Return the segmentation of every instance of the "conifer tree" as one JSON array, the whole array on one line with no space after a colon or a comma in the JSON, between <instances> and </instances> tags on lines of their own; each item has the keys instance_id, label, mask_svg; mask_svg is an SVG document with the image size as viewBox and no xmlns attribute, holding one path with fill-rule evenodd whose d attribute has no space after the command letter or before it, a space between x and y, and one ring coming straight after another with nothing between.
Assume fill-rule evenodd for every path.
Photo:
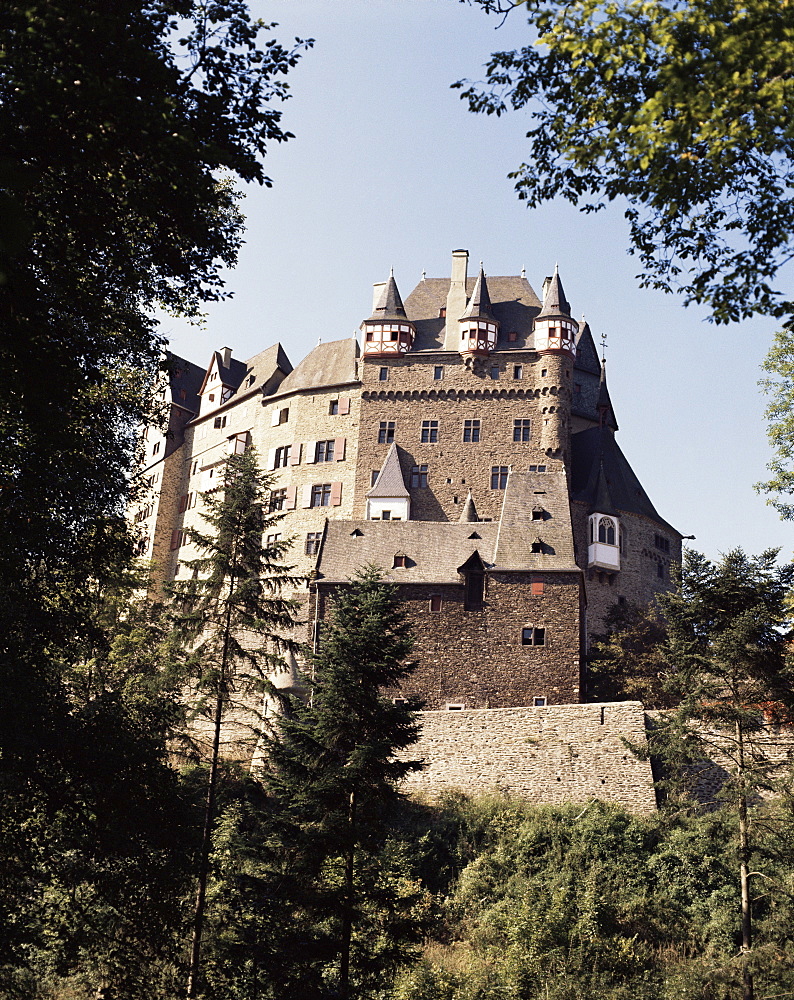
<instances>
[{"instance_id":1,"label":"conifer tree","mask_svg":"<svg viewBox=\"0 0 794 1000\"><path fill-rule=\"evenodd\" d=\"M264 780L273 812L274 886L278 886L291 916L276 995L285 997L299 981L302 997L367 996L367 983L398 963L402 947L411 935L408 923L398 929L399 916L416 901L399 895L384 875L378 854L384 843L389 806L398 799L398 782L422 765L397 756L418 739L415 705L394 702L383 690L397 686L414 667L407 659L413 644L394 590L373 567L360 572L333 600L329 620L323 622L308 704L295 703L291 713L280 718L270 745ZM370 916L379 923L381 942L376 948L363 927Z\"/></svg>"},{"instance_id":2,"label":"conifer tree","mask_svg":"<svg viewBox=\"0 0 794 1000\"><path fill-rule=\"evenodd\" d=\"M777 550L768 550L756 557L748 557L740 548L726 553L716 565L697 552L687 551L678 589L660 600L669 631L665 651L669 667L667 689L678 699L678 707L651 736L658 746L673 747L679 758L702 766L703 760L713 760L731 772L722 793L736 809L739 833L739 877L741 892L742 988L744 1000L753 1000L752 917L750 858L752 852L751 815L747 808L761 790L772 788L781 771L779 759L770 751L768 722L791 722L794 710L794 676L789 649L792 636L789 596L794 575L794 564L776 565Z\"/></svg>"},{"instance_id":3,"label":"conifer tree","mask_svg":"<svg viewBox=\"0 0 794 1000\"><path fill-rule=\"evenodd\" d=\"M198 996L200 961L213 826L215 822L222 728L229 711L244 705L250 711L252 701L273 689L267 677L284 666L283 653L297 646L290 634L295 624L296 603L287 593L302 582L281 562L290 542L283 540L263 541L266 532L284 515L265 510L270 478L259 470L254 448L228 458L219 490L203 494L208 532L186 529L187 538L204 554L185 563L194 576L174 588L176 625L190 649L189 658L199 673L196 689L200 708L205 708L210 719L211 746L193 928L187 997Z\"/></svg>"}]
</instances>

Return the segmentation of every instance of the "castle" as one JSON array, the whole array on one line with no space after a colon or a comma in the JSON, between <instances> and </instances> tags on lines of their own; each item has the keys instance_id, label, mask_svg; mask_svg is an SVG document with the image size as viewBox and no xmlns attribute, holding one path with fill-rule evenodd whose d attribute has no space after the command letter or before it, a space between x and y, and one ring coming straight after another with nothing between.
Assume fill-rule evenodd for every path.
<instances>
[{"instance_id":1,"label":"castle","mask_svg":"<svg viewBox=\"0 0 794 1000\"><path fill-rule=\"evenodd\" d=\"M423 278L403 303L393 276L376 286L372 312L361 324L359 337L321 343L294 368L279 343L243 363L227 347L214 353L206 368L176 357L163 397L169 406L168 429L147 434L144 475L148 493L133 515L157 580L179 579L185 558L196 557L183 532L187 526L201 527L201 493L212 489L228 456L253 444L273 477L269 506L286 514L276 530L294 540L289 561L310 578L302 597L309 638L317 642L330 595L360 567L374 562L397 587L414 629L418 666L405 690L391 692L395 698L419 695L429 710L458 711L568 705L586 701L585 661L590 641L603 631L605 614L617 603L645 603L670 586L670 566L681 559L681 534L659 516L616 443L617 421L589 326L573 318L557 268L537 296L525 277L468 276L468 251L455 250L450 278Z\"/></svg>"}]
</instances>

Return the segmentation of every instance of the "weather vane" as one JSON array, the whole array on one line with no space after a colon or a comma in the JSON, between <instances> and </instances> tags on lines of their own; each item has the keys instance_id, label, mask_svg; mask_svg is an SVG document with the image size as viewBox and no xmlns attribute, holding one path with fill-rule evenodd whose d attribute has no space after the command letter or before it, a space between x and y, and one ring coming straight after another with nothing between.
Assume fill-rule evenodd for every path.
<instances>
[{"instance_id":1,"label":"weather vane","mask_svg":"<svg viewBox=\"0 0 794 1000\"><path fill-rule=\"evenodd\" d=\"M601 357L602 363L605 363L605 353L607 346L607 335L605 332L600 335L601 343Z\"/></svg>"}]
</instances>

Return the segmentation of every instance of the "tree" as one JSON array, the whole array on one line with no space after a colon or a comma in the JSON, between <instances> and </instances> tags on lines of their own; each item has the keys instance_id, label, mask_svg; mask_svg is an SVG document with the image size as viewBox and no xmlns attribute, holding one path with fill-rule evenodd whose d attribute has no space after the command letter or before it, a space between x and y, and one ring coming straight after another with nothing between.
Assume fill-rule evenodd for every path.
<instances>
[{"instance_id":1,"label":"tree","mask_svg":"<svg viewBox=\"0 0 794 1000\"><path fill-rule=\"evenodd\" d=\"M364 997L404 956L405 943L421 933L421 926L410 929L404 915L416 899L401 898L378 856L385 840L388 809L398 799L397 784L421 765L397 755L417 740L418 726L411 706L393 701L382 692L395 687L413 669L407 658L413 644L392 587L371 567L359 573L333 600L329 620L323 620L308 704L295 703L290 712L280 717L269 745L264 781L272 809L273 893L280 893L291 919L275 973L277 997L290 996L299 982L301 997Z\"/></svg>"},{"instance_id":2,"label":"tree","mask_svg":"<svg viewBox=\"0 0 794 1000\"><path fill-rule=\"evenodd\" d=\"M707 759L730 772L722 793L734 806L738 819L739 880L741 892L742 969L743 997L753 1000L752 909L750 879L751 821L748 806L761 790L770 788L781 771L780 760L770 753L769 721L791 723L794 709L794 677L789 654L792 634L789 597L794 576L794 564L776 565L777 552L773 549L751 559L739 549L727 553L716 565L697 552L687 551L678 590L662 598L662 608L668 631L665 653L669 666L667 689L678 699L678 706L652 734L652 747L683 746L690 761L698 766Z\"/></svg>"},{"instance_id":3,"label":"tree","mask_svg":"<svg viewBox=\"0 0 794 1000\"><path fill-rule=\"evenodd\" d=\"M195 998L199 990L201 948L216 805L223 725L229 714L246 708L250 714L253 698L261 706L264 694L273 690L268 677L284 667L283 652L296 648L290 634L295 625L296 602L286 595L301 582L282 561L290 542L279 539L263 543L263 535L285 515L265 509L271 479L259 470L255 451L251 448L242 454L231 456L224 467L220 490L202 494L210 533L186 528L186 534L204 555L184 562L194 577L173 587L177 633L189 649L189 660L200 673L196 687L200 705L208 695L211 745L197 883L187 995Z\"/></svg>"},{"instance_id":4,"label":"tree","mask_svg":"<svg viewBox=\"0 0 794 1000\"><path fill-rule=\"evenodd\" d=\"M469 85L463 94L473 111L497 114L528 108L533 122L526 159L513 174L519 196L532 207L559 196L591 212L618 198L627 204L631 251L641 258L643 285L669 290L680 285L688 300L706 304L717 322L730 322L757 313L790 317L794 304L773 285L779 268L791 258L794 235L794 127L788 110L793 98L794 10L776 0L600 0L534 0L526 5L531 30L526 48L494 54L488 64L485 87ZM500 9L500 0L477 0L488 9ZM502 12L523 4L504 3Z\"/></svg>"},{"instance_id":5,"label":"tree","mask_svg":"<svg viewBox=\"0 0 794 1000\"><path fill-rule=\"evenodd\" d=\"M794 399L794 330L788 322L777 334L763 366L769 377L762 379L760 384L770 399L765 415L768 422L768 437L776 455L767 466L773 476L769 481L757 484L756 489L768 495L768 502L775 507L784 519L794 519L794 504L785 498L794 493Z\"/></svg>"},{"instance_id":6,"label":"tree","mask_svg":"<svg viewBox=\"0 0 794 1000\"><path fill-rule=\"evenodd\" d=\"M671 707L671 700L664 687L667 663L661 646L667 634L657 606L642 607L632 604L614 606L607 614L605 621L607 635L595 645L587 665L587 690L589 701L609 701L629 699L641 700L647 708L653 709Z\"/></svg>"}]
</instances>

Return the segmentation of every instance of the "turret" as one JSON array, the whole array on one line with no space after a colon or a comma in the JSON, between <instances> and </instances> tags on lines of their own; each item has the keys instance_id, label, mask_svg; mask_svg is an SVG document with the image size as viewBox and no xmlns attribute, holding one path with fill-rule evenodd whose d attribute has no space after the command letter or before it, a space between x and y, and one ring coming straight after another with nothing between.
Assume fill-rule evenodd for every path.
<instances>
[{"instance_id":1,"label":"turret","mask_svg":"<svg viewBox=\"0 0 794 1000\"><path fill-rule=\"evenodd\" d=\"M387 282L375 286L374 295L373 312L371 316L363 321L361 327L363 334L363 349L362 353L364 357L395 357L407 353L411 348L415 335L415 327L407 318L403 304L392 271Z\"/></svg>"},{"instance_id":2,"label":"turret","mask_svg":"<svg viewBox=\"0 0 794 1000\"><path fill-rule=\"evenodd\" d=\"M544 282L543 295L543 306L534 323L534 342L536 351L541 353L556 352L566 352L573 356L576 351L576 335L578 331L578 324L571 317L571 308L566 298L559 275L557 265L555 265L554 274Z\"/></svg>"},{"instance_id":3,"label":"turret","mask_svg":"<svg viewBox=\"0 0 794 1000\"><path fill-rule=\"evenodd\" d=\"M460 332L459 351L466 356L485 356L496 347L499 324L493 315L485 274L481 263L474 289L466 307L458 321Z\"/></svg>"}]
</instances>

